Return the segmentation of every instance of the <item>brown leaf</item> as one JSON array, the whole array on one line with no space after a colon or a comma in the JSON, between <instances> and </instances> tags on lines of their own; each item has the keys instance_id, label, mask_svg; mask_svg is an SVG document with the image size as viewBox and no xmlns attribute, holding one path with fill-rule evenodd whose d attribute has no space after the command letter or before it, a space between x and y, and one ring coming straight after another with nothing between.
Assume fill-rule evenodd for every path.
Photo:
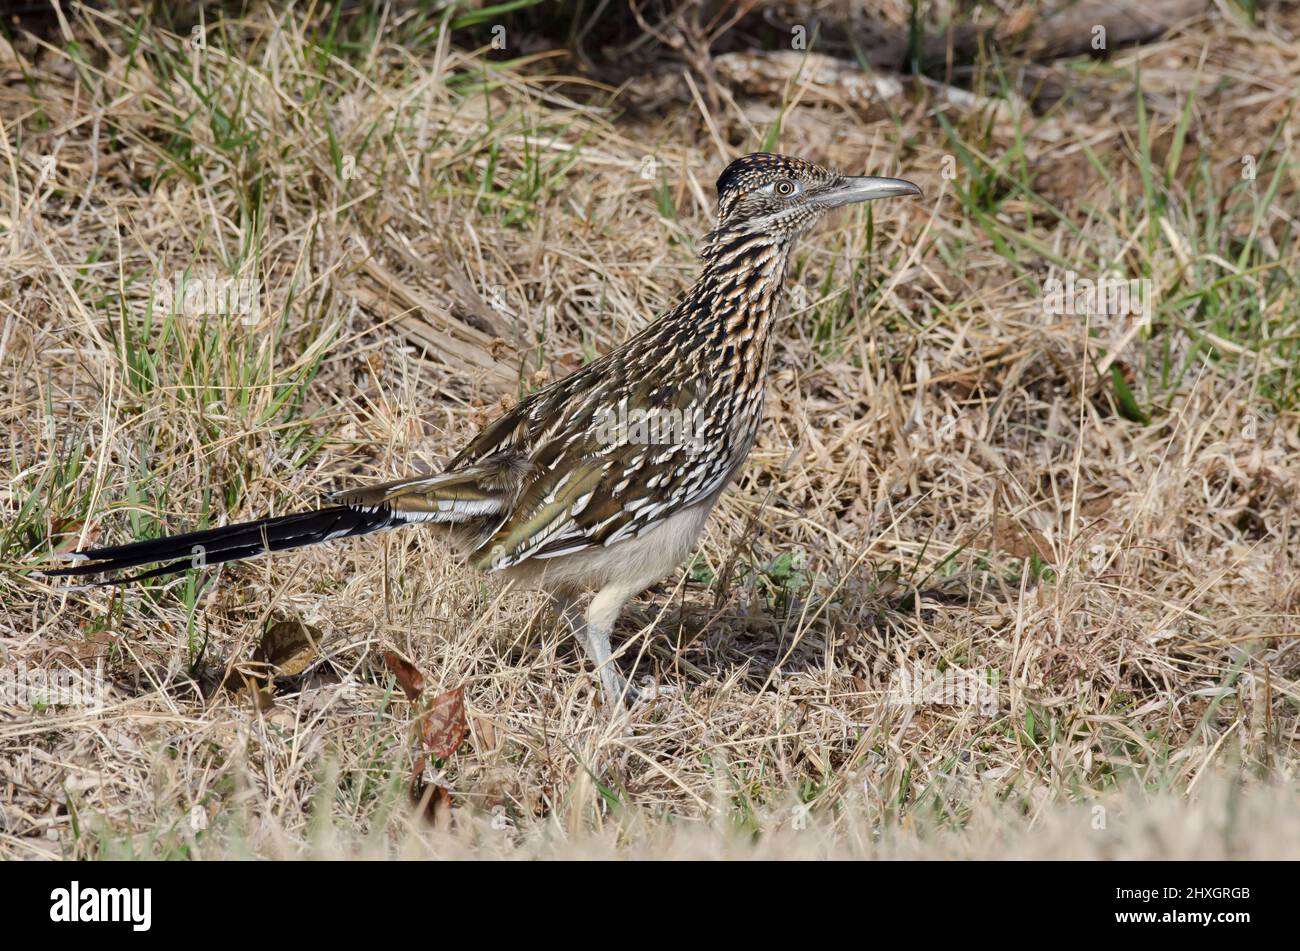
<instances>
[{"instance_id":1,"label":"brown leaf","mask_svg":"<svg viewBox=\"0 0 1300 951\"><path fill-rule=\"evenodd\" d=\"M430 702L420 725L421 740L425 749L443 760L449 759L463 741L468 731L464 705L464 686L440 694Z\"/></svg>"},{"instance_id":2,"label":"brown leaf","mask_svg":"<svg viewBox=\"0 0 1300 951\"><path fill-rule=\"evenodd\" d=\"M1079 510L1082 515L1088 518L1096 518L1109 512L1113 506L1114 498L1110 495L1100 495L1081 500Z\"/></svg>"},{"instance_id":3,"label":"brown leaf","mask_svg":"<svg viewBox=\"0 0 1300 951\"><path fill-rule=\"evenodd\" d=\"M1018 521L1013 518L999 514L994 521L992 529L992 546L999 549L1016 558L1027 559L1035 555L1048 564L1054 563L1055 556L1047 539L1039 531L1024 528Z\"/></svg>"},{"instance_id":4,"label":"brown leaf","mask_svg":"<svg viewBox=\"0 0 1300 951\"><path fill-rule=\"evenodd\" d=\"M254 660L274 667L276 676L295 676L308 667L318 656L318 645L323 637L320 631L298 620L290 620L274 624L265 632L259 645L253 656Z\"/></svg>"},{"instance_id":5,"label":"brown leaf","mask_svg":"<svg viewBox=\"0 0 1300 951\"><path fill-rule=\"evenodd\" d=\"M584 359L580 353L572 352L567 352L560 355L556 361L565 372L566 374L573 373L580 369L584 366Z\"/></svg>"},{"instance_id":6,"label":"brown leaf","mask_svg":"<svg viewBox=\"0 0 1300 951\"><path fill-rule=\"evenodd\" d=\"M422 673L412 664L393 651L383 651L383 659L385 664L394 675L408 699L413 702L419 698L425 689L425 682Z\"/></svg>"},{"instance_id":7,"label":"brown leaf","mask_svg":"<svg viewBox=\"0 0 1300 951\"><path fill-rule=\"evenodd\" d=\"M52 535L58 535L63 534L69 536L52 548L53 552L60 555L76 550L79 540L79 535L84 525L84 520L60 520L52 526Z\"/></svg>"},{"instance_id":8,"label":"brown leaf","mask_svg":"<svg viewBox=\"0 0 1300 951\"><path fill-rule=\"evenodd\" d=\"M260 712L267 712L275 707L275 689L273 684L262 682L259 678L238 672L237 667L235 671L243 682L242 686L247 692L254 709Z\"/></svg>"}]
</instances>

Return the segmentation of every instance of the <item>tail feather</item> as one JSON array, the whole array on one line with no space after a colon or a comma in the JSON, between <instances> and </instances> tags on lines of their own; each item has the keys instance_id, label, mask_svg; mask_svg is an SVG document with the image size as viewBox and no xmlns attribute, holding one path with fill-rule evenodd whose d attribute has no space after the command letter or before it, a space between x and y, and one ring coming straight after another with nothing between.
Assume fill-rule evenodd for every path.
<instances>
[{"instance_id":1,"label":"tail feather","mask_svg":"<svg viewBox=\"0 0 1300 951\"><path fill-rule=\"evenodd\" d=\"M346 537L355 537L404 524L427 522L461 527L472 537L478 529L502 519L530 466L518 453L502 452L456 470L347 491L333 496L336 506L144 541L75 552L73 565L43 572L50 577L78 577L111 574L95 584L121 584L248 558ZM121 573L150 563L160 566L141 574L127 576Z\"/></svg>"},{"instance_id":2,"label":"tail feather","mask_svg":"<svg viewBox=\"0 0 1300 951\"><path fill-rule=\"evenodd\" d=\"M74 577L123 572L146 564L161 563L159 567L138 575L109 577L95 584L121 584L254 557L265 553L282 551L340 538L360 536L408 522L382 508L366 510L343 505L155 539L76 552L76 564L44 572L47 576Z\"/></svg>"}]
</instances>

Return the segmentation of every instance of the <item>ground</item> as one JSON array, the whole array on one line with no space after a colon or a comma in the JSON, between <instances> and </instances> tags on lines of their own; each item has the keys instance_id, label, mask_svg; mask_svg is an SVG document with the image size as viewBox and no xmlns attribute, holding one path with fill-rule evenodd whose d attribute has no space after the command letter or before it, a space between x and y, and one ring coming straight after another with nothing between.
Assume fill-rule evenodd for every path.
<instances>
[{"instance_id":1,"label":"ground","mask_svg":"<svg viewBox=\"0 0 1300 951\"><path fill-rule=\"evenodd\" d=\"M446 32L435 14L357 15L255 7L241 17L177 24L93 9L1 39L0 396L7 440L0 534L0 857L367 854L1263 856L1299 854L1300 646L1297 217L1296 101L1300 22L1294 9L1245 12L1229 2L1140 47L1052 63L1060 98L1007 111L986 87L965 98L913 82L866 109L828 79L787 71L774 100L717 74L603 84L524 33L493 49L490 32ZM799 246L768 391L768 419L744 474L722 500L691 563L631 604L617 628L623 671L674 689L622 716L600 702L596 681L538 596L473 575L418 528L128 587L75 590L38 574L56 552L310 507L327 491L434 468L515 399L626 339L691 285L719 171L736 154L764 148L921 184L927 196L839 213ZM413 735L428 699L463 687L466 739L443 757ZM1147 313L1062 305L1066 275L1130 280ZM405 697L383 655L402 656L424 677L425 699ZM60 670L76 685L103 685L93 704L39 687Z\"/></svg>"}]
</instances>

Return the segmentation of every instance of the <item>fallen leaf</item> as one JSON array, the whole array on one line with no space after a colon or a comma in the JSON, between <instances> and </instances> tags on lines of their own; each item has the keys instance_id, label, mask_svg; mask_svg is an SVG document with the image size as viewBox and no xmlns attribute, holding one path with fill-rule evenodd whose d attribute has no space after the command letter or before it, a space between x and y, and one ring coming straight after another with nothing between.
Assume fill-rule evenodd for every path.
<instances>
[{"instance_id":1,"label":"fallen leaf","mask_svg":"<svg viewBox=\"0 0 1300 951\"><path fill-rule=\"evenodd\" d=\"M413 702L419 699L425 688L425 682L422 673L412 664L393 651L383 651L383 659L385 664L395 677L408 699Z\"/></svg>"},{"instance_id":2,"label":"fallen leaf","mask_svg":"<svg viewBox=\"0 0 1300 951\"><path fill-rule=\"evenodd\" d=\"M273 683L263 683L260 678L239 672L236 667L236 671L243 682L243 687L247 692L255 710L263 713L275 708L274 689Z\"/></svg>"},{"instance_id":3,"label":"fallen leaf","mask_svg":"<svg viewBox=\"0 0 1300 951\"><path fill-rule=\"evenodd\" d=\"M58 535L62 534L67 536L63 541L54 546L52 550L55 554L62 555L76 550L78 546L79 536L84 526L84 520L62 520L53 524L51 535Z\"/></svg>"},{"instance_id":4,"label":"fallen leaf","mask_svg":"<svg viewBox=\"0 0 1300 951\"><path fill-rule=\"evenodd\" d=\"M1113 506L1114 500L1111 495L1100 495L1081 500L1079 510L1082 515L1088 518L1095 518L1107 514Z\"/></svg>"},{"instance_id":5,"label":"fallen leaf","mask_svg":"<svg viewBox=\"0 0 1300 951\"><path fill-rule=\"evenodd\" d=\"M560 355L556 361L565 372L570 374L580 369L584 366L584 360L581 354L573 352L567 352Z\"/></svg>"},{"instance_id":6,"label":"fallen leaf","mask_svg":"<svg viewBox=\"0 0 1300 951\"><path fill-rule=\"evenodd\" d=\"M1042 533L1032 529L1026 529L1016 519L999 514L994 520L991 537L991 545L1016 558L1027 559L1036 554L1046 564L1054 564L1055 558L1050 543Z\"/></svg>"},{"instance_id":7,"label":"fallen leaf","mask_svg":"<svg viewBox=\"0 0 1300 951\"><path fill-rule=\"evenodd\" d=\"M442 693L430 702L420 725L421 742L427 751L444 760L451 757L467 735L468 729L464 706L464 686Z\"/></svg>"},{"instance_id":8,"label":"fallen leaf","mask_svg":"<svg viewBox=\"0 0 1300 951\"><path fill-rule=\"evenodd\" d=\"M258 647L253 656L253 660L273 667L276 676L292 677L304 671L319 655L318 645L322 639L321 631L298 620L291 620L274 624L266 630Z\"/></svg>"}]
</instances>

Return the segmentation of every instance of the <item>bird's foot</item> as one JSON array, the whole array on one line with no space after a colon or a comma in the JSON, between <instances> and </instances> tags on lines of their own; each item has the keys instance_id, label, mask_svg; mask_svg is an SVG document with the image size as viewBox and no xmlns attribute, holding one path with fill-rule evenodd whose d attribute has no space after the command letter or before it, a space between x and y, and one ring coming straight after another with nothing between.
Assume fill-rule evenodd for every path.
<instances>
[{"instance_id":1,"label":"bird's foot","mask_svg":"<svg viewBox=\"0 0 1300 951\"><path fill-rule=\"evenodd\" d=\"M672 685L658 683L652 676L647 675L642 678L641 686L635 688L637 695L637 703L644 703L658 699L679 696L679 689Z\"/></svg>"},{"instance_id":2,"label":"bird's foot","mask_svg":"<svg viewBox=\"0 0 1300 951\"><path fill-rule=\"evenodd\" d=\"M634 709L654 700L677 695L677 687L659 684L649 675L643 677L640 687L627 681L608 664L600 671L603 697L628 709Z\"/></svg>"}]
</instances>

